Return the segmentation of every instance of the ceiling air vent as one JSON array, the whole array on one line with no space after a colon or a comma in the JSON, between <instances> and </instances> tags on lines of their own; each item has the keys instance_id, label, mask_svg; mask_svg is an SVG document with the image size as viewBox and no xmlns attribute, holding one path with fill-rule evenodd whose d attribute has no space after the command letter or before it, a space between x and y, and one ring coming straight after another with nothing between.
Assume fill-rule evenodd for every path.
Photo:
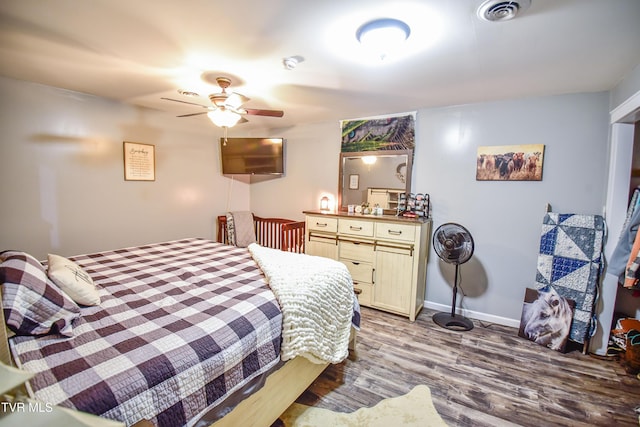
<instances>
[{"instance_id":1,"label":"ceiling air vent","mask_svg":"<svg viewBox=\"0 0 640 427\"><path fill-rule=\"evenodd\" d=\"M512 1L496 0L489 0L482 3L477 12L479 18L484 20L493 22L498 21L503 21L513 19L517 15L525 11L531 5L531 0L516 0Z\"/></svg>"}]
</instances>

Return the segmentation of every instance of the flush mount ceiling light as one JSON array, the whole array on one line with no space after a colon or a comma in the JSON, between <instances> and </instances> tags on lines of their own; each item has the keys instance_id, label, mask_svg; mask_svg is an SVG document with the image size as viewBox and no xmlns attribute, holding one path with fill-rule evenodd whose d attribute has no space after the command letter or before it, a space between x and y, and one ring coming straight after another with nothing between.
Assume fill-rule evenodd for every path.
<instances>
[{"instance_id":1,"label":"flush mount ceiling light","mask_svg":"<svg viewBox=\"0 0 640 427\"><path fill-rule=\"evenodd\" d=\"M510 1L498 0L488 0L482 3L478 9L477 14L480 19L493 22L511 20L526 10L531 5L531 0L514 0Z\"/></svg>"},{"instance_id":2,"label":"flush mount ceiling light","mask_svg":"<svg viewBox=\"0 0 640 427\"><path fill-rule=\"evenodd\" d=\"M374 52L382 61L402 45L410 35L411 31L410 27L404 22L396 19L388 18L382 18L367 22L358 28L356 32L356 38L364 47Z\"/></svg>"}]
</instances>

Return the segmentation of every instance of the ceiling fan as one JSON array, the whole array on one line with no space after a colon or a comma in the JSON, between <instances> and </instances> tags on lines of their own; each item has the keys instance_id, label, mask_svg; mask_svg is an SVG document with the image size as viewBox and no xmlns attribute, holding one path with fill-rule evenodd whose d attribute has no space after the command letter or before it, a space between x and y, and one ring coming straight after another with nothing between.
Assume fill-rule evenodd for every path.
<instances>
[{"instance_id":1,"label":"ceiling fan","mask_svg":"<svg viewBox=\"0 0 640 427\"><path fill-rule=\"evenodd\" d=\"M207 105L169 98L162 97L161 99L198 106L206 109L207 111L176 116L179 117L186 117L206 114L215 125L221 127L231 127L238 123L243 123L249 121L241 116L248 115L252 115L274 117L283 117L284 112L279 110L254 109L241 107L251 99L239 93L231 92L227 92L227 88L231 85L231 79L224 77L217 77L216 82L220 87L222 92L209 95L212 105Z\"/></svg>"}]
</instances>

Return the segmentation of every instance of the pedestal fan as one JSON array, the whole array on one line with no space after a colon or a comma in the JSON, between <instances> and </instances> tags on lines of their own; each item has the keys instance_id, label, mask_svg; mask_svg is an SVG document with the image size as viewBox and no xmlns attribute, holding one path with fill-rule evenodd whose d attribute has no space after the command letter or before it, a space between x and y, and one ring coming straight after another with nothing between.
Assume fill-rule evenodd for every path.
<instances>
[{"instance_id":1,"label":"pedestal fan","mask_svg":"<svg viewBox=\"0 0 640 427\"><path fill-rule=\"evenodd\" d=\"M444 328L465 331L471 330L474 326L471 320L461 315L455 313L459 271L460 264L467 262L473 254L474 248L474 241L469 231L461 225L454 223L445 223L438 227L435 232L433 238L434 249L437 255L445 262L455 265L455 275L453 287L453 299L450 313L441 312L434 314L433 319L435 323Z\"/></svg>"}]
</instances>

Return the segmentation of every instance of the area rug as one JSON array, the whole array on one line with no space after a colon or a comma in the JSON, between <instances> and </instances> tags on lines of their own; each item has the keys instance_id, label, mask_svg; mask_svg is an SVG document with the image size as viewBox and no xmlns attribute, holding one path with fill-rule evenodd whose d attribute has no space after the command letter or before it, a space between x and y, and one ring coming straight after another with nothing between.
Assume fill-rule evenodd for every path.
<instances>
[{"instance_id":1,"label":"area rug","mask_svg":"<svg viewBox=\"0 0 640 427\"><path fill-rule=\"evenodd\" d=\"M432 403L430 389L425 385L418 385L406 395L383 400L371 408L363 408L351 413L341 413L294 403L287 410L280 418L285 427L392 427L404 426L409 427L415 426L426 427L443 427L447 426L438 413Z\"/></svg>"}]
</instances>

